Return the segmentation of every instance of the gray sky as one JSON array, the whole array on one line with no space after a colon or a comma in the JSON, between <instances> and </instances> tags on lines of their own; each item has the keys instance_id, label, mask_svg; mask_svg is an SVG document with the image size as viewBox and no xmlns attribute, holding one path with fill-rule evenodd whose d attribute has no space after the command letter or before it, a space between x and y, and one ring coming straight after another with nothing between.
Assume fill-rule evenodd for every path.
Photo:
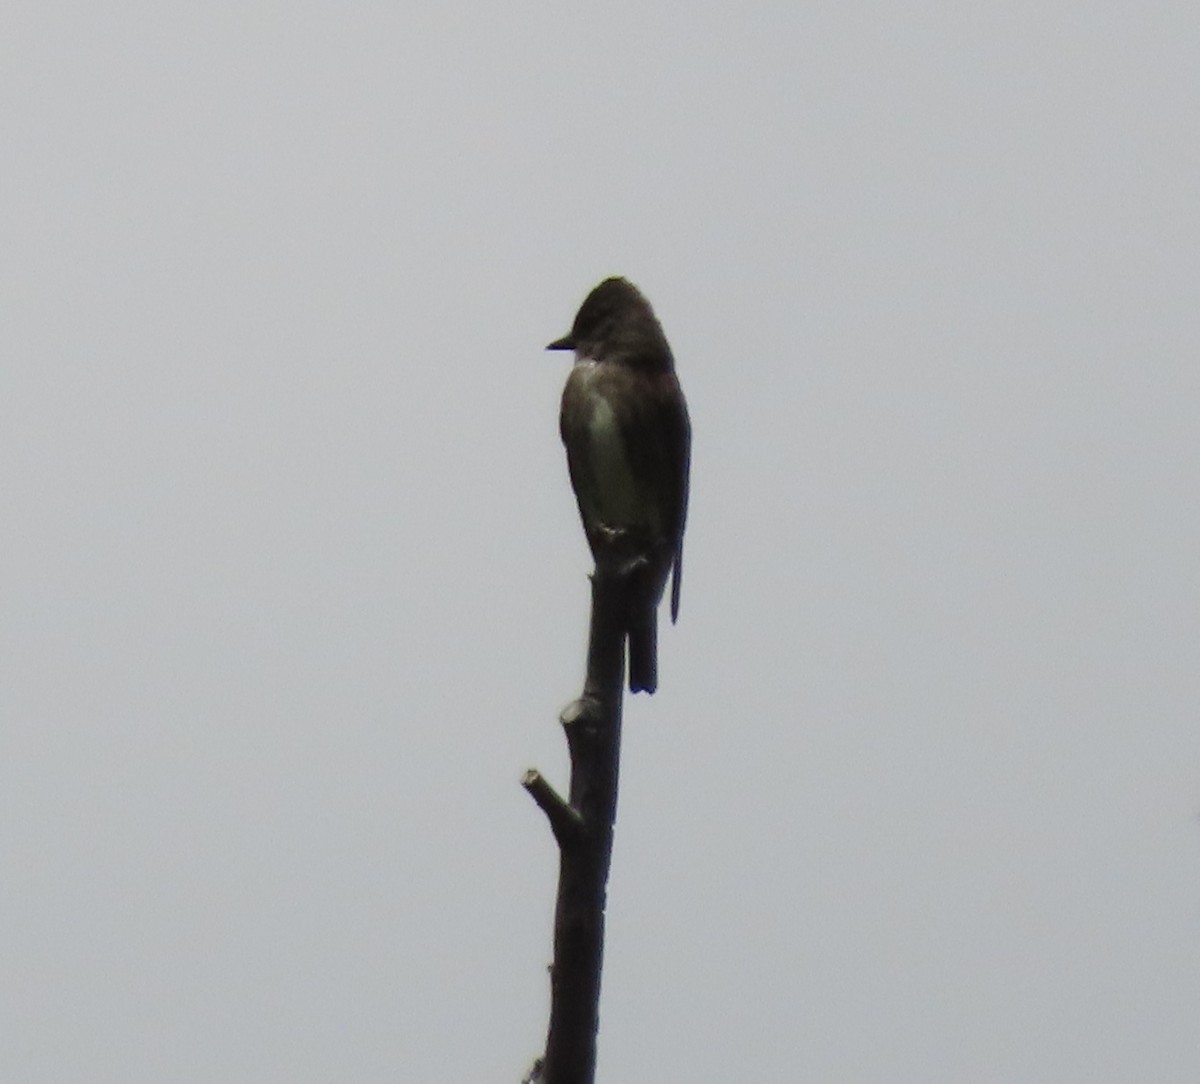
<instances>
[{"instance_id":1,"label":"gray sky","mask_svg":"<svg viewBox=\"0 0 1200 1084\"><path fill-rule=\"evenodd\" d=\"M622 272L645 289L670 335L694 420L693 488L680 625L661 634L661 692L628 705L601 1028L601 1080L1194 1084L1200 1076L1200 503L1198 16L1187 4L609 5L605 6L206 3L18 4L0 36L0 382L4 494L0 693L0 1073L7 1083L516 1081L543 1042L556 854L542 817L517 783L530 764L565 786L567 757L555 717L582 681L588 560L556 431L565 358L543 352L600 277Z\"/></svg>"}]
</instances>

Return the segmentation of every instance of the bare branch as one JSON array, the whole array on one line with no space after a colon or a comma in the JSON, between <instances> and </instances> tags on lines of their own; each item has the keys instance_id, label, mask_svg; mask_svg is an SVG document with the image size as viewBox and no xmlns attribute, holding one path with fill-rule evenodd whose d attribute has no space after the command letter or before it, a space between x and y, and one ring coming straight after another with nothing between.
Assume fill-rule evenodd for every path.
<instances>
[{"instance_id":1,"label":"bare branch","mask_svg":"<svg viewBox=\"0 0 1200 1084\"><path fill-rule=\"evenodd\" d=\"M522 785L532 797L548 818L552 831L561 849L570 846L573 841L583 834L585 827L582 817L565 801L537 769L530 769L523 776Z\"/></svg>"},{"instance_id":2,"label":"bare branch","mask_svg":"<svg viewBox=\"0 0 1200 1084\"><path fill-rule=\"evenodd\" d=\"M536 769L526 773L522 783L546 815L560 849L560 872L555 916L554 957L551 969L551 1012L544 1059L531 1070L529 1079L545 1084L592 1084L594 1079L606 894L616 813L625 651L626 611L630 601L628 572L598 567L592 578L592 603L587 672L583 693L564 710L560 718L567 738L571 762L569 801L564 801Z\"/></svg>"}]
</instances>

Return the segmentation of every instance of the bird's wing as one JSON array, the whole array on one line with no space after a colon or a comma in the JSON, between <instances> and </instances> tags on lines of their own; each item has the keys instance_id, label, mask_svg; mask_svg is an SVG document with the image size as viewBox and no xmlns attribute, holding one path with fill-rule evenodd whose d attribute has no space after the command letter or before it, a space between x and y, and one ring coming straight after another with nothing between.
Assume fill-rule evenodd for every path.
<instances>
[{"instance_id":1,"label":"bird's wing","mask_svg":"<svg viewBox=\"0 0 1200 1084\"><path fill-rule=\"evenodd\" d=\"M626 425L639 435L628 440L633 470L637 477L647 479L654 488L652 495L653 508L661 510L663 519L656 526L665 549L660 582L664 588L667 576L672 570L671 613L673 622L678 615L682 565L682 548L688 501L691 431L685 400L674 372L664 371L640 378L647 382L633 399L637 414L625 416Z\"/></svg>"},{"instance_id":2,"label":"bird's wing","mask_svg":"<svg viewBox=\"0 0 1200 1084\"><path fill-rule=\"evenodd\" d=\"M676 394L669 396L670 404L663 412L667 441L679 450L678 459L680 466L672 476L668 499L672 514L671 531L675 543L674 550L670 608L672 622L677 620L681 590L683 541L686 523L690 481L691 427L685 401L674 373L669 373Z\"/></svg>"}]
</instances>

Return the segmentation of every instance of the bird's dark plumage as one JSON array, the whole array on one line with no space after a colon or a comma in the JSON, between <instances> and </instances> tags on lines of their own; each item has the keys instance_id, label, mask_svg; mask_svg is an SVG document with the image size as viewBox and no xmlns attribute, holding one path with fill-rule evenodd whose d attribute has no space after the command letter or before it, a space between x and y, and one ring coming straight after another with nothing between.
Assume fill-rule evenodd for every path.
<instances>
[{"instance_id":1,"label":"bird's dark plumage","mask_svg":"<svg viewBox=\"0 0 1200 1084\"><path fill-rule=\"evenodd\" d=\"M559 428L567 451L570 476L588 541L597 563L609 562L630 572L632 605L628 621L630 690L654 692L656 685L656 612L672 570L671 621L678 615L690 455L690 422L668 342L646 298L624 278L609 278L596 287L583 302L569 334L550 344L549 349L574 350L576 360L563 394Z\"/></svg>"}]
</instances>

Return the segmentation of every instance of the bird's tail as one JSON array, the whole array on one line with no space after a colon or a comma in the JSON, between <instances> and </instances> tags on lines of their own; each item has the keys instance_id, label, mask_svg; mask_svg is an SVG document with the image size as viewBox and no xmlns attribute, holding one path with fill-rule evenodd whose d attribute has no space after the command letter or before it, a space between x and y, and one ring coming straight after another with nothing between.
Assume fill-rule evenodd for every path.
<instances>
[{"instance_id":1,"label":"bird's tail","mask_svg":"<svg viewBox=\"0 0 1200 1084\"><path fill-rule=\"evenodd\" d=\"M631 692L645 691L652 694L657 684L657 608L652 601L648 604L643 600L639 600L632 606L628 631L629 659L629 688Z\"/></svg>"}]
</instances>

